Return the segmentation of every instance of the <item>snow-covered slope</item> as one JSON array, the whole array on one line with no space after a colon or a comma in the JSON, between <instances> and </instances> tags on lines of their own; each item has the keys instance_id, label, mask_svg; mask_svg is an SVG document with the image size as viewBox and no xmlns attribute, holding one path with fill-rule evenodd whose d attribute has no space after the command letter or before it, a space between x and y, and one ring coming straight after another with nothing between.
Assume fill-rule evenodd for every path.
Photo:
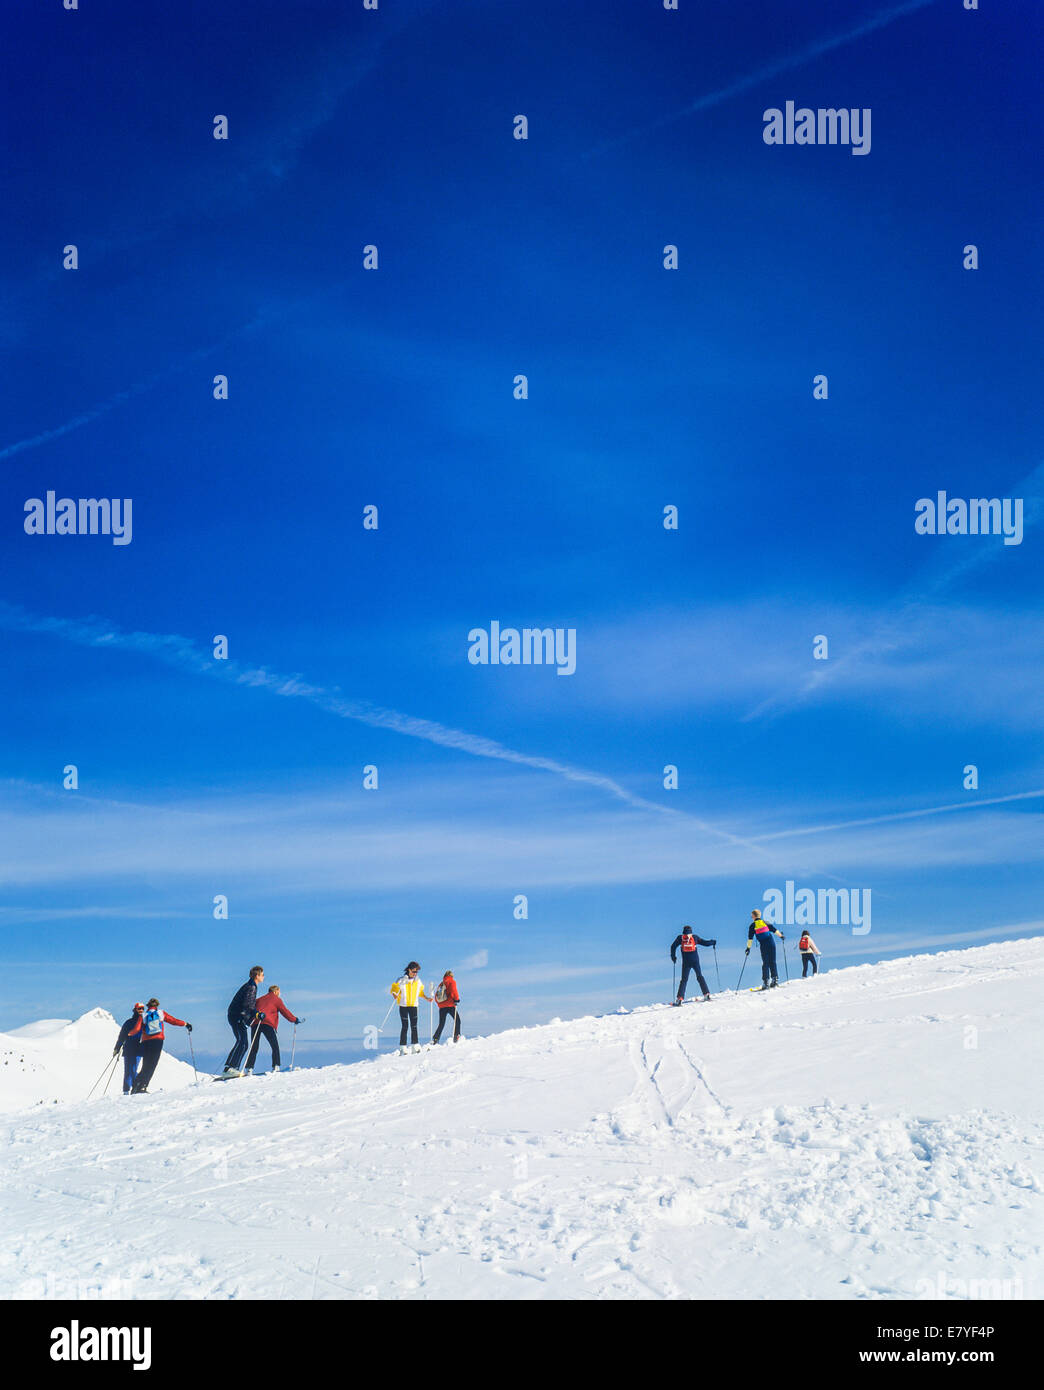
<instances>
[{"instance_id":1,"label":"snow-covered slope","mask_svg":"<svg viewBox=\"0 0 1044 1390\"><path fill-rule=\"evenodd\" d=\"M33 1106L82 1101L102 1072L119 1033L119 1025L109 1012L96 1007L76 1020L43 1020L0 1034L0 1112L18 1111ZM170 1090L191 1084L195 1078L191 1067L173 1057L165 1049L149 1091ZM123 1069L121 1060L117 1065L108 1089L109 1095L121 1094ZM96 1095L106 1086L104 1077Z\"/></svg>"},{"instance_id":2,"label":"snow-covered slope","mask_svg":"<svg viewBox=\"0 0 1044 1390\"><path fill-rule=\"evenodd\" d=\"M728 994L680 1009L657 1007L510 1032L401 1058L214 1084L127 1102L115 1097L0 1121L0 1182L6 1209L0 1251L0 1296L160 1297L653 1298L1039 1297L1044 1201L1039 1173L1044 1101L1039 1079L1044 941L1037 939L841 970L767 994Z\"/></svg>"}]
</instances>

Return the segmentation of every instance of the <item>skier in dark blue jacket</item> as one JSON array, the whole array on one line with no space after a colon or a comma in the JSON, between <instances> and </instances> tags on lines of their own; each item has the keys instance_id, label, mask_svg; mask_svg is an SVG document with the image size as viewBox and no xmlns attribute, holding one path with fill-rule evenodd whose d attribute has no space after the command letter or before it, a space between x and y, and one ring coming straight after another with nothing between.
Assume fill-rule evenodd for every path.
<instances>
[{"instance_id":1,"label":"skier in dark blue jacket","mask_svg":"<svg viewBox=\"0 0 1044 1390\"><path fill-rule=\"evenodd\" d=\"M229 1004L227 1014L228 1021L233 1030L235 1042L225 1062L223 1077L241 1076L240 1069L251 1042L251 1029L255 1024L257 988L264 978L264 967L256 966L251 969L248 981L240 987Z\"/></svg>"},{"instance_id":2,"label":"skier in dark blue jacket","mask_svg":"<svg viewBox=\"0 0 1044 1390\"><path fill-rule=\"evenodd\" d=\"M672 963L677 963L677 952L680 948L682 955L682 974L675 1005L680 1005L684 999L687 980L690 973L695 973L697 981L702 990L704 1002L710 999L710 992L700 968L697 946L716 947L716 940L705 940L693 934L691 926L685 925L681 933L672 943L670 949Z\"/></svg>"},{"instance_id":3,"label":"skier in dark blue jacket","mask_svg":"<svg viewBox=\"0 0 1044 1390\"><path fill-rule=\"evenodd\" d=\"M783 935L774 925L763 918L759 910L754 909L751 914L752 918L748 933L748 942L745 953L749 954L753 940L757 940L761 954L763 983L761 988L766 990L778 986L778 981L775 944L772 935L778 936L781 941L785 939Z\"/></svg>"},{"instance_id":4,"label":"skier in dark blue jacket","mask_svg":"<svg viewBox=\"0 0 1044 1390\"><path fill-rule=\"evenodd\" d=\"M114 1057L122 1050L124 1063L123 1094L130 1094L134 1087L141 1062L140 1035L140 1021L146 1006L139 1002L134 1004L131 1017L125 1021L121 1027L117 1042L113 1050ZM128 1036L133 1028L136 1032L134 1037Z\"/></svg>"}]
</instances>

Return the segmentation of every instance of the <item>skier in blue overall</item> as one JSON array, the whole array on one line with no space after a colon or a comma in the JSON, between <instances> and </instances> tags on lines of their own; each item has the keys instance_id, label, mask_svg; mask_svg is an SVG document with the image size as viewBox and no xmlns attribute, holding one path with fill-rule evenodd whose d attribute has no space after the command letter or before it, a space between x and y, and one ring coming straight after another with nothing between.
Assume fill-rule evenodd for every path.
<instances>
[{"instance_id":1,"label":"skier in blue overall","mask_svg":"<svg viewBox=\"0 0 1044 1390\"><path fill-rule=\"evenodd\" d=\"M748 944L744 955L749 955L752 941L756 939L761 952L763 989L777 986L778 982L775 945L772 936L778 936L781 941L785 939L775 926L764 919L758 909L751 912L752 919L748 933Z\"/></svg>"},{"instance_id":2,"label":"skier in blue overall","mask_svg":"<svg viewBox=\"0 0 1044 1390\"><path fill-rule=\"evenodd\" d=\"M141 1063L140 1036L140 1023L145 1010L145 1003L138 1002L134 1004L131 1017L125 1021L121 1027L117 1042L113 1050L114 1057L122 1050L124 1063L123 1095L130 1094L135 1084ZM136 1036L132 1039L129 1035L133 1028Z\"/></svg>"},{"instance_id":3,"label":"skier in blue overall","mask_svg":"<svg viewBox=\"0 0 1044 1390\"><path fill-rule=\"evenodd\" d=\"M132 1087L132 1094L146 1094L162 1052L165 1035L164 1028L167 1023L186 1028L191 1034L192 1025L169 1014L161 1008L158 999L153 998L148 1001L145 1010L128 1034L128 1039L137 1039L141 1053L141 1070Z\"/></svg>"},{"instance_id":4,"label":"skier in blue overall","mask_svg":"<svg viewBox=\"0 0 1044 1390\"><path fill-rule=\"evenodd\" d=\"M684 999L687 980L690 973L695 973L697 981L702 990L704 1002L710 999L710 992L700 969L697 946L716 947L716 940L705 940L693 934L691 926L685 925L681 934L672 943L670 949L672 963L677 964L677 952L680 947L682 955L682 974L675 1005L680 1005Z\"/></svg>"}]
</instances>

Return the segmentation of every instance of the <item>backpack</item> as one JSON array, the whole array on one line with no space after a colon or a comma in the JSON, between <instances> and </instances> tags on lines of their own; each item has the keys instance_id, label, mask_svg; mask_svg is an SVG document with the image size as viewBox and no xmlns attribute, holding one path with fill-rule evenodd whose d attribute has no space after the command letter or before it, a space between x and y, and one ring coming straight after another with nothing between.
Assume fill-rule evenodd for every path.
<instances>
[{"instance_id":1,"label":"backpack","mask_svg":"<svg viewBox=\"0 0 1044 1390\"><path fill-rule=\"evenodd\" d=\"M449 990L443 980L436 988L435 993L435 1002L441 1004L450 1000Z\"/></svg>"},{"instance_id":2,"label":"backpack","mask_svg":"<svg viewBox=\"0 0 1044 1390\"><path fill-rule=\"evenodd\" d=\"M148 1010L144 1016L142 1034L146 1037L154 1036L163 1031L163 1016L161 1010Z\"/></svg>"}]
</instances>

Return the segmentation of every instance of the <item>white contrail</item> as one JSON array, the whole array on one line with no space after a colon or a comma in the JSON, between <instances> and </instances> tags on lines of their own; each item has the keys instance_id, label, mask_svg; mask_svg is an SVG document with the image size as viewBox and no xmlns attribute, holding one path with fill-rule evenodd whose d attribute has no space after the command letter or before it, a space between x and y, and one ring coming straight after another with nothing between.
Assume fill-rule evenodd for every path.
<instances>
[{"instance_id":1,"label":"white contrail","mask_svg":"<svg viewBox=\"0 0 1044 1390\"><path fill-rule=\"evenodd\" d=\"M435 0L423 0L414 10L375 32L369 43L346 63L343 55L323 55L324 67L306 76L300 99L293 104L303 112L295 121L283 122L275 130L260 132L255 141L259 154L253 165L230 182L225 180L220 186L226 193L233 187L238 204L249 194L249 185L260 178L266 181L283 178L295 161L302 147L334 118L344 98L376 69L386 46L417 19L428 17ZM90 407L63 423L0 449L1 460L61 437L100 418L126 402L150 390L174 374L229 344L233 339L271 316L271 311L262 311L248 323L208 346L197 349L170 366ZM136 225L105 237L91 238L87 244L95 261L129 247L140 248L144 238L176 224L184 215L183 202L176 202L162 214L151 208L148 229ZM57 265L43 274L42 280L55 279L66 273ZM329 297L330 286L323 293Z\"/></svg>"},{"instance_id":2,"label":"white contrail","mask_svg":"<svg viewBox=\"0 0 1044 1390\"><path fill-rule=\"evenodd\" d=\"M969 811L982 807L1044 797L1044 788L990 798L982 798L903 812L891 813L879 816L774 832L751 837L753 843L762 843L768 841L900 821L914 818L959 811Z\"/></svg>"},{"instance_id":3,"label":"white contrail","mask_svg":"<svg viewBox=\"0 0 1044 1390\"><path fill-rule=\"evenodd\" d=\"M55 636L80 645L130 651L152 656L178 669L305 701L336 716L422 740L469 755L512 763L552 774L606 792L631 807L691 821L705 833L760 856L767 856L766 842L1044 797L1043 789L871 817L742 837L716 826L689 812L639 797L610 777L537 755L522 753L488 738L368 703L347 700L337 690L308 684L297 676L284 676L259 667L244 667L230 660L218 661L181 635L126 632L98 619L74 620L34 615L18 606L0 601L0 628ZM795 864L796 869L842 882L835 875Z\"/></svg>"},{"instance_id":4,"label":"white contrail","mask_svg":"<svg viewBox=\"0 0 1044 1390\"><path fill-rule=\"evenodd\" d=\"M121 391L60 425L13 443L0 449L0 459L5 459L26 450L58 438L97 419L131 399L146 392L196 359L217 348L222 344L216 344L211 348L203 349L191 354L175 366L169 367L147 379Z\"/></svg>"},{"instance_id":5,"label":"white contrail","mask_svg":"<svg viewBox=\"0 0 1044 1390\"><path fill-rule=\"evenodd\" d=\"M324 38L314 52L305 46L280 73L286 80L268 89L259 109L272 113L269 125L237 120L233 131L237 143L242 139L246 165L240 159L229 173L213 179L208 190L192 173L192 221L197 225L203 215L220 216L224 205L242 211L244 203L284 178L295 165L303 147L335 118L344 99L376 70L386 48L400 38L409 25L428 16L437 0L422 0L412 13L400 13L401 5L364 39L353 40L350 52ZM177 232L186 223L186 196L172 175L162 181L168 200L166 207L149 205L147 222L127 222L106 234L95 234L86 226L80 234L93 264L121 252L140 253L144 241ZM15 291L17 302L36 301L40 285L58 280L67 273L52 255L46 268Z\"/></svg>"},{"instance_id":6,"label":"white contrail","mask_svg":"<svg viewBox=\"0 0 1044 1390\"><path fill-rule=\"evenodd\" d=\"M251 319L212 344L196 349L149 377L116 393L102 402L86 410L60 425L0 448L0 461L50 441L92 422L130 400L151 390L165 380L186 369L194 363L222 349L238 337L256 328L279 312L270 307L257 312Z\"/></svg>"},{"instance_id":7,"label":"white contrail","mask_svg":"<svg viewBox=\"0 0 1044 1390\"><path fill-rule=\"evenodd\" d=\"M182 636L123 631L96 618L83 621L36 616L17 606L0 602L0 625L10 630L52 635L85 646L110 648L147 654L177 668L248 687L262 688L274 694L300 699L337 716L418 739L470 755L522 765L602 790L637 809L689 819L710 835L765 857L767 852L749 840L715 826L689 813L639 797L610 777L540 756L519 752L488 738L365 702L349 701L337 691L306 683L300 677L280 675L263 668L244 667L230 660L218 661Z\"/></svg>"},{"instance_id":8,"label":"white contrail","mask_svg":"<svg viewBox=\"0 0 1044 1390\"><path fill-rule=\"evenodd\" d=\"M603 142L588 153L595 153L632 138L710 108L794 68L799 67L889 24L898 18L923 8L934 0L906 0L906 2L881 12L858 25L839 34L817 41L798 51L782 57L714 92L706 94L683 108Z\"/></svg>"}]
</instances>

